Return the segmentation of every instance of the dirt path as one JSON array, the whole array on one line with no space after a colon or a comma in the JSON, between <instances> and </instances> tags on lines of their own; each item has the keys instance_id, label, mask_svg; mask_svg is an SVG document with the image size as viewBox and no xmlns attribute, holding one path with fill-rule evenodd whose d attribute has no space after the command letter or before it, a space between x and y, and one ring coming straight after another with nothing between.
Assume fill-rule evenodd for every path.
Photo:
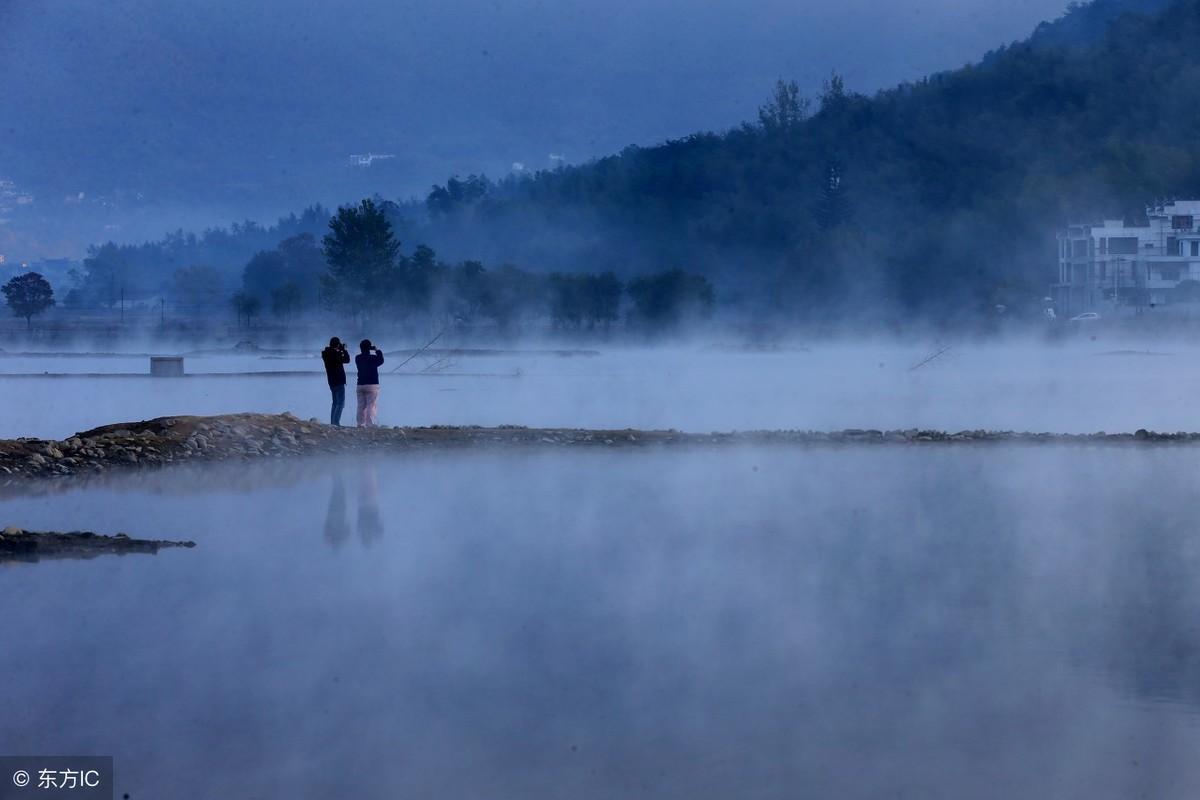
<instances>
[{"instance_id":1,"label":"dirt path","mask_svg":"<svg viewBox=\"0 0 1200 800\"><path fill-rule=\"evenodd\" d=\"M1107 445L1183 444L1200 442L1200 433L1161 434L1141 430L1131 434L1067 434L966 431L954 433L924 430L760 431L703 434L664 431L455 426L408 428L336 428L313 420L303 421L292 415L239 414L208 417L182 416L103 426L59 441L26 438L0 441L0 483L62 476L94 474L112 470L152 467L182 462L289 457L297 455L339 453L367 448L396 450L459 447L577 447L592 448L672 446L788 445L793 446L895 445L904 446L997 443Z\"/></svg>"}]
</instances>

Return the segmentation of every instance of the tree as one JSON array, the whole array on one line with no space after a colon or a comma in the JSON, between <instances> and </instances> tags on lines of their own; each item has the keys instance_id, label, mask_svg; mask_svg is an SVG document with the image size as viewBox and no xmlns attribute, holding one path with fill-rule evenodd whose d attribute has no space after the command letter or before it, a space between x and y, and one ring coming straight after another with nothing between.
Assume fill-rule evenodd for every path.
<instances>
[{"instance_id":1,"label":"tree","mask_svg":"<svg viewBox=\"0 0 1200 800\"><path fill-rule=\"evenodd\" d=\"M579 328L584 314L584 275L553 273L548 278L551 317L554 327Z\"/></svg>"},{"instance_id":2,"label":"tree","mask_svg":"<svg viewBox=\"0 0 1200 800\"><path fill-rule=\"evenodd\" d=\"M772 98L768 103L759 107L758 114L760 127L770 135L786 133L798 128L808 116L810 105L809 99L801 95L798 82L779 79L776 84Z\"/></svg>"},{"instance_id":3,"label":"tree","mask_svg":"<svg viewBox=\"0 0 1200 800\"><path fill-rule=\"evenodd\" d=\"M598 323L606 329L619 318L620 302L624 286L612 271L607 271L598 275L590 275L585 277L586 289L585 314L591 327Z\"/></svg>"},{"instance_id":4,"label":"tree","mask_svg":"<svg viewBox=\"0 0 1200 800\"><path fill-rule=\"evenodd\" d=\"M233 295L231 302L236 312L239 328L244 317L249 328L253 316L259 312L262 304L260 299L243 291L239 291Z\"/></svg>"},{"instance_id":5,"label":"tree","mask_svg":"<svg viewBox=\"0 0 1200 800\"><path fill-rule=\"evenodd\" d=\"M843 179L843 170L839 162L835 161L828 165L816 214L818 224L822 231L829 231L847 222L850 215L850 211Z\"/></svg>"},{"instance_id":6,"label":"tree","mask_svg":"<svg viewBox=\"0 0 1200 800\"><path fill-rule=\"evenodd\" d=\"M15 276L2 287L8 305L15 316L26 318L27 328L31 329L31 320L34 315L40 314L55 304L52 287L40 273L30 272Z\"/></svg>"},{"instance_id":7,"label":"tree","mask_svg":"<svg viewBox=\"0 0 1200 800\"><path fill-rule=\"evenodd\" d=\"M693 318L707 316L711 311L714 301L714 292L710 283L703 276L687 273L676 269L634 279L628 284L628 291L633 302L636 317L646 325L653 328L666 328L677 324L689 317Z\"/></svg>"},{"instance_id":8,"label":"tree","mask_svg":"<svg viewBox=\"0 0 1200 800\"><path fill-rule=\"evenodd\" d=\"M422 244L417 247L411 258L403 258L400 262L400 281L398 301L409 311L423 311L428 309L434 280L441 268L437 261L435 251Z\"/></svg>"},{"instance_id":9,"label":"tree","mask_svg":"<svg viewBox=\"0 0 1200 800\"><path fill-rule=\"evenodd\" d=\"M300 305L303 295L300 285L294 281L289 281L271 292L272 304L272 311L278 316L289 322L293 313Z\"/></svg>"},{"instance_id":10,"label":"tree","mask_svg":"<svg viewBox=\"0 0 1200 800\"><path fill-rule=\"evenodd\" d=\"M252 257L243 269L242 278L242 287L245 292L264 301L269 298L274 302L274 292L293 284L299 293L288 291L288 314L316 304L321 286L321 278L327 267L324 257L313 236L307 232L283 240L275 249L260 251Z\"/></svg>"},{"instance_id":11,"label":"tree","mask_svg":"<svg viewBox=\"0 0 1200 800\"><path fill-rule=\"evenodd\" d=\"M486 197L491 189L491 182L484 175L469 175L464 181L455 176L449 179L444 187L435 185L426 199L426 207L431 215L448 215L460 208L476 204Z\"/></svg>"},{"instance_id":12,"label":"tree","mask_svg":"<svg viewBox=\"0 0 1200 800\"><path fill-rule=\"evenodd\" d=\"M242 282L242 290L249 295L260 299L270 297L271 293L288 281L287 262L285 256L276 248L275 250L261 251L253 256L243 269Z\"/></svg>"},{"instance_id":13,"label":"tree","mask_svg":"<svg viewBox=\"0 0 1200 800\"><path fill-rule=\"evenodd\" d=\"M365 199L357 206L340 207L329 224L330 232L323 237L322 244L328 270L321 278L324 300L332 308L355 315L368 314L381 308L387 299L387 289L395 284L399 245L383 212L371 199Z\"/></svg>"},{"instance_id":14,"label":"tree","mask_svg":"<svg viewBox=\"0 0 1200 800\"><path fill-rule=\"evenodd\" d=\"M175 293L179 302L188 307L207 312L217 306L222 294L222 277L220 272L213 267L204 265L193 265L177 270L174 275Z\"/></svg>"},{"instance_id":15,"label":"tree","mask_svg":"<svg viewBox=\"0 0 1200 800\"><path fill-rule=\"evenodd\" d=\"M102 246L90 248L88 257L84 261L84 271L80 288L85 302L102 304L110 308L117 304L130 278L130 269L128 254L120 247L111 242Z\"/></svg>"},{"instance_id":16,"label":"tree","mask_svg":"<svg viewBox=\"0 0 1200 800\"><path fill-rule=\"evenodd\" d=\"M302 292L297 305L298 309L316 305L320 286L320 279L327 267L322 251L314 236L309 233L302 233L283 240L276 249L284 258L284 273L288 281L294 281Z\"/></svg>"}]
</instances>

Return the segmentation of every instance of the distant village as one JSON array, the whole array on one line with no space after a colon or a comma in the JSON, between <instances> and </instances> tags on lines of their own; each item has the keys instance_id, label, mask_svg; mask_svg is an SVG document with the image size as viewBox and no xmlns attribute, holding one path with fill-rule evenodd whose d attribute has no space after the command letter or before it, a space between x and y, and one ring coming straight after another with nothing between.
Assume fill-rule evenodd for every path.
<instances>
[{"instance_id":1,"label":"distant village","mask_svg":"<svg viewBox=\"0 0 1200 800\"><path fill-rule=\"evenodd\" d=\"M1200 200L1178 200L1147 207L1145 225L1131 225L1122 220L1105 220L1089 224L1074 224L1058 233L1058 276L1051 288L1053 311L1060 317L1130 315L1150 310L1200 303Z\"/></svg>"}]
</instances>

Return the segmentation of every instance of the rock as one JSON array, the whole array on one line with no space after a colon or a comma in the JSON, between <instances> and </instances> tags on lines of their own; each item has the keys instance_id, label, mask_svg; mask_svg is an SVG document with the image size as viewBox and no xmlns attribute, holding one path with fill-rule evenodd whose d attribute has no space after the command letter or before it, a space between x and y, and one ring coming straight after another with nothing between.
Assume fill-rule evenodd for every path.
<instances>
[{"instance_id":1,"label":"rock","mask_svg":"<svg viewBox=\"0 0 1200 800\"><path fill-rule=\"evenodd\" d=\"M46 463L46 459L39 453L33 453L27 458L27 462L35 466L41 466Z\"/></svg>"},{"instance_id":2,"label":"rock","mask_svg":"<svg viewBox=\"0 0 1200 800\"><path fill-rule=\"evenodd\" d=\"M18 527L14 526L8 526L3 529L3 535L20 535L24 533L24 530Z\"/></svg>"}]
</instances>

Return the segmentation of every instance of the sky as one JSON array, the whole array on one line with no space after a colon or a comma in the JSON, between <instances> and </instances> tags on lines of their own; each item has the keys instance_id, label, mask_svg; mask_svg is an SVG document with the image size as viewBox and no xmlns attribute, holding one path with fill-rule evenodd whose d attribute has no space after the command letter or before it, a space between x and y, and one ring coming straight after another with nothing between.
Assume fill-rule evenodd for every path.
<instances>
[{"instance_id":1,"label":"sky","mask_svg":"<svg viewBox=\"0 0 1200 800\"><path fill-rule=\"evenodd\" d=\"M35 201L13 212L0 205L0 246L71 256L90 237L129 239L249 217L264 220L317 201L335 205L375 191L389 197L423 196L431 184L456 173L502 176L519 163L531 169L585 161L631 144L648 145L702 130L721 130L753 117L778 77L794 79L813 94L835 69L853 90L868 92L974 61L988 50L1028 35L1038 22L1061 15L1065 0L605 0L360 0L356 2L192 0L0 0L0 176ZM356 168L348 157L364 152L395 156ZM59 235L28 233L58 226Z\"/></svg>"}]
</instances>

